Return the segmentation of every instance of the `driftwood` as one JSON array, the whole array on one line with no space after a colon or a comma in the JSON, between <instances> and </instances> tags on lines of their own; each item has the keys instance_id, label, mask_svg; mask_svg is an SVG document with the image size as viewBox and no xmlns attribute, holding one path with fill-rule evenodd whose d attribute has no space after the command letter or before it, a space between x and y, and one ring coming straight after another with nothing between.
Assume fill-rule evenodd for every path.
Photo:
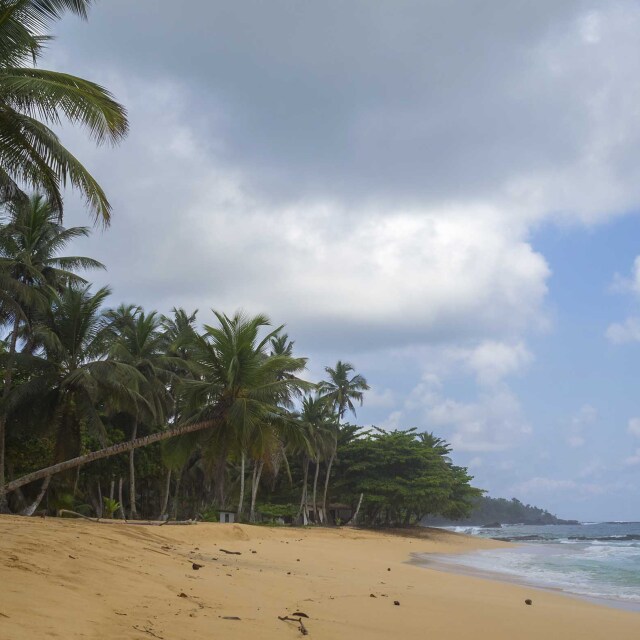
<instances>
[{"instance_id":1,"label":"driftwood","mask_svg":"<svg viewBox=\"0 0 640 640\"><path fill-rule=\"evenodd\" d=\"M118 524L153 526L178 525L188 525L197 524L197 520L171 521L163 521L161 522L148 520L146 521L119 520L115 519L93 518L71 510L62 509L58 511L58 516L69 515L87 520L93 522L103 524Z\"/></svg>"},{"instance_id":2,"label":"driftwood","mask_svg":"<svg viewBox=\"0 0 640 640\"><path fill-rule=\"evenodd\" d=\"M241 555L241 552L227 550L221 548L220 551L231 555Z\"/></svg>"},{"instance_id":3,"label":"driftwood","mask_svg":"<svg viewBox=\"0 0 640 640\"><path fill-rule=\"evenodd\" d=\"M308 631L300 618L296 618L287 616L278 616L278 619L282 621L289 621L297 623L299 626L299 630L303 636L308 635Z\"/></svg>"}]
</instances>

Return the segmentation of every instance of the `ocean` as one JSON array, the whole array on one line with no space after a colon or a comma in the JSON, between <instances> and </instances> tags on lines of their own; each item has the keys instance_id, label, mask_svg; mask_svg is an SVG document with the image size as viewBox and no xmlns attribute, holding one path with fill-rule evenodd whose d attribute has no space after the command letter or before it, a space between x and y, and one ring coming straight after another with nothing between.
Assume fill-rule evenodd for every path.
<instances>
[{"instance_id":1,"label":"ocean","mask_svg":"<svg viewBox=\"0 0 640 640\"><path fill-rule=\"evenodd\" d=\"M494 578L507 580L538 587L557 590L599 601L613 606L640 611L640 522L603 522L574 525L505 525L501 528L459 527L443 527L450 530L483 537L500 539L518 543L516 547L506 549L484 550L468 554L446 556L442 555L429 559L428 555L418 557L420 564L467 573L488 574Z\"/></svg>"}]
</instances>

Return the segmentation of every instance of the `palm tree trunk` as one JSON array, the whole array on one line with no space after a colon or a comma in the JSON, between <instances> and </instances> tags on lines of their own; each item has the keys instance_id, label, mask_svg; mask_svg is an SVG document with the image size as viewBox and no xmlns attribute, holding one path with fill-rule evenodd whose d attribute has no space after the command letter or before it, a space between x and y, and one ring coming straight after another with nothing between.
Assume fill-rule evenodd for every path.
<instances>
[{"instance_id":1,"label":"palm tree trunk","mask_svg":"<svg viewBox=\"0 0 640 640\"><path fill-rule=\"evenodd\" d=\"M126 519L125 515L123 499L123 478L121 475L119 478L118 492L119 508L121 516L121 519L125 520Z\"/></svg>"},{"instance_id":2,"label":"palm tree trunk","mask_svg":"<svg viewBox=\"0 0 640 640\"><path fill-rule=\"evenodd\" d=\"M100 482L99 481L97 485L98 491L98 508L96 509L97 513L96 514L98 518L101 518L103 514L103 499Z\"/></svg>"},{"instance_id":3,"label":"palm tree trunk","mask_svg":"<svg viewBox=\"0 0 640 640\"><path fill-rule=\"evenodd\" d=\"M21 489L20 488L15 491L15 494L19 503L19 509L24 509L27 505L27 501ZM13 479L14 475L12 465L7 462L7 472L9 479Z\"/></svg>"},{"instance_id":4,"label":"palm tree trunk","mask_svg":"<svg viewBox=\"0 0 640 640\"><path fill-rule=\"evenodd\" d=\"M41 502L45 495L51 480L51 475L45 478L40 491L34 502L27 506L21 513L21 515L30 516L34 514Z\"/></svg>"},{"instance_id":5,"label":"palm tree trunk","mask_svg":"<svg viewBox=\"0 0 640 640\"><path fill-rule=\"evenodd\" d=\"M7 498L5 461L6 455L6 419L5 406L3 406L0 412L0 513L9 513ZM8 396L11 390L13 371L13 367L19 328L19 317L16 315L12 329L8 360L4 374L4 384L2 398L2 404L5 405Z\"/></svg>"},{"instance_id":6,"label":"palm tree trunk","mask_svg":"<svg viewBox=\"0 0 640 640\"><path fill-rule=\"evenodd\" d=\"M309 459L306 457L303 465L304 469L303 474L303 483L301 499L298 516L303 515L303 523L306 524L304 514L306 506L307 496L308 475L309 463Z\"/></svg>"},{"instance_id":7,"label":"palm tree trunk","mask_svg":"<svg viewBox=\"0 0 640 640\"><path fill-rule=\"evenodd\" d=\"M260 461L257 465L254 466L254 476L252 482L252 491L250 513L250 521L255 522L256 515L255 510L256 501L260 480L262 471L264 466L264 462Z\"/></svg>"},{"instance_id":8,"label":"palm tree trunk","mask_svg":"<svg viewBox=\"0 0 640 640\"><path fill-rule=\"evenodd\" d=\"M314 513L314 523L318 524L320 520L318 512L317 493L318 475L319 477L320 462L318 458L315 463L315 470L313 488L313 497L312 501Z\"/></svg>"},{"instance_id":9,"label":"palm tree trunk","mask_svg":"<svg viewBox=\"0 0 640 640\"><path fill-rule=\"evenodd\" d=\"M347 526L357 526L357 520L362 503L364 494L362 493L361 492L359 499L356 510L355 511L352 517L347 524Z\"/></svg>"},{"instance_id":10,"label":"palm tree trunk","mask_svg":"<svg viewBox=\"0 0 640 640\"><path fill-rule=\"evenodd\" d=\"M135 475L134 453L134 449L129 450L129 488L130 510L130 519L137 519L136 498ZM133 426L132 436L131 441L136 440L138 424L136 419Z\"/></svg>"},{"instance_id":11,"label":"palm tree trunk","mask_svg":"<svg viewBox=\"0 0 640 640\"><path fill-rule=\"evenodd\" d=\"M180 471L177 477L175 488L173 507L173 520L177 521L178 510L179 502L179 494L183 472L184 472L184 465Z\"/></svg>"},{"instance_id":12,"label":"palm tree trunk","mask_svg":"<svg viewBox=\"0 0 640 640\"><path fill-rule=\"evenodd\" d=\"M335 457L335 451L332 451L330 457L329 462L327 466L324 489L323 502L323 510L326 515L327 513L327 499L331 470Z\"/></svg>"},{"instance_id":13,"label":"palm tree trunk","mask_svg":"<svg viewBox=\"0 0 640 640\"><path fill-rule=\"evenodd\" d=\"M50 466L28 474L5 484L0 490L8 493L30 483L85 464L91 462L127 452L157 442L181 435L211 428L217 425L217 421L213 419L208 421L190 424L159 432L135 439L123 442L62 462Z\"/></svg>"},{"instance_id":14,"label":"palm tree trunk","mask_svg":"<svg viewBox=\"0 0 640 640\"><path fill-rule=\"evenodd\" d=\"M227 452L225 447L223 451L219 452L215 465L214 471L215 481L215 490L216 500L220 509L227 509L226 484Z\"/></svg>"},{"instance_id":15,"label":"palm tree trunk","mask_svg":"<svg viewBox=\"0 0 640 640\"><path fill-rule=\"evenodd\" d=\"M241 465L240 488L240 492L238 510L237 515L238 521L242 518L244 498L245 488L245 453L242 449L241 456Z\"/></svg>"},{"instance_id":16,"label":"palm tree trunk","mask_svg":"<svg viewBox=\"0 0 640 640\"><path fill-rule=\"evenodd\" d=\"M160 520L164 519L166 515L168 518L167 511L169 498L171 477L172 471L170 467L167 472L167 476L166 480L165 487L163 494L162 504L160 512Z\"/></svg>"}]
</instances>

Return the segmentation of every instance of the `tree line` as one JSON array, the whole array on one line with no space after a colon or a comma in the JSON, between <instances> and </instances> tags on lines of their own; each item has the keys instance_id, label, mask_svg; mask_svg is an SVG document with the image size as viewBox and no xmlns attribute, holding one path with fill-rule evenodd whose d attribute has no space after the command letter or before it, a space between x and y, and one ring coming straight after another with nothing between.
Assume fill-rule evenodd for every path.
<instances>
[{"instance_id":1,"label":"tree line","mask_svg":"<svg viewBox=\"0 0 640 640\"><path fill-rule=\"evenodd\" d=\"M132 518L204 517L222 508L234 510L241 519L255 520L260 506L319 524L332 521L331 503L340 502L354 510L361 494L361 522L373 525L411 524L427 513L463 513L475 491L465 470L450 463L448 445L427 432L366 430L343 423L363 400L369 384L349 363L340 361L325 370L327 378L314 384L302 377L307 364L282 326L273 327L267 316L214 312L215 324L198 326L196 313L176 308L167 316L132 304L108 307L109 287L94 289L83 275L104 266L92 258L63 254L68 243L89 233L88 227L64 227L54 204L42 195L4 205L0 235L0 316L6 335L0 346L4 380L0 418L0 467L2 508L32 514L43 504L53 513L62 508ZM95 452L108 454L93 463Z\"/></svg>"}]
</instances>

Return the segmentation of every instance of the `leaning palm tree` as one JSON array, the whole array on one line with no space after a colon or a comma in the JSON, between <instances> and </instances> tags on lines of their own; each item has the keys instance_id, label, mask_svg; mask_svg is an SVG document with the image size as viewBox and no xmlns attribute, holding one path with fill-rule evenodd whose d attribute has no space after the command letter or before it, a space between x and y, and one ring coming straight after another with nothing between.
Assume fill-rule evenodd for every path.
<instances>
[{"instance_id":1,"label":"leaning palm tree","mask_svg":"<svg viewBox=\"0 0 640 640\"><path fill-rule=\"evenodd\" d=\"M363 403L364 391L369 389L366 379L362 376L356 373L352 364L346 362L338 361L335 368L328 367L324 368L330 379L319 383L319 389L325 399L332 407L337 416L336 431L347 410L351 411L355 415L355 402ZM323 512L327 514L327 499L331 470L337 451L337 432L334 439L334 445L330 454L326 472L323 499Z\"/></svg>"},{"instance_id":2,"label":"leaning palm tree","mask_svg":"<svg viewBox=\"0 0 640 640\"><path fill-rule=\"evenodd\" d=\"M58 126L63 120L84 127L98 144L105 142L118 143L128 132L126 111L105 88L90 81L64 73L40 69L35 66L50 38L46 33L52 22L68 11L85 18L92 0L0 0L0 202L17 198L24 199L23 186L44 191L62 214L62 190L69 183L82 194L96 219L108 225L111 207L103 190L90 173L62 143L50 126Z\"/></svg>"},{"instance_id":3,"label":"leaning palm tree","mask_svg":"<svg viewBox=\"0 0 640 640\"><path fill-rule=\"evenodd\" d=\"M265 351L269 336L261 341L256 334L251 340L251 332L234 325L257 324L256 330L269 324L265 315L247 320L241 313L231 318L216 313L221 325L219 328L207 327L204 336L198 337L193 346L193 362L197 369L193 380L185 381L182 400L184 406L179 424L142 437L117 443L29 473L5 484L4 492L15 491L28 484L95 461L122 454L153 443L194 434L206 434L215 445L218 432L227 432L217 442L229 442L227 425L236 421L244 414L246 418L244 425L288 417L282 406L283 399L300 390L311 390L315 386L296 377L277 380L277 373L282 371L294 373L303 370L307 359L288 356L266 356ZM301 431L292 426L293 420L282 420L283 425L289 426L291 430L286 435L287 441L293 444L296 438L301 439ZM244 337L233 346L233 334L240 334ZM230 384L237 380L237 385Z\"/></svg>"},{"instance_id":4,"label":"leaning palm tree","mask_svg":"<svg viewBox=\"0 0 640 640\"><path fill-rule=\"evenodd\" d=\"M10 395L9 411L40 424L47 425L54 442L54 462L63 461L83 451L85 430L105 445L107 438L100 407L107 407L113 410L129 410L146 402L139 389L145 382L144 376L131 364L106 359L111 335L101 309L110 291L105 287L92 294L88 286L73 286L53 295L50 308L40 315L33 328L35 352L31 376ZM44 479L47 485L51 476Z\"/></svg>"},{"instance_id":5,"label":"leaning palm tree","mask_svg":"<svg viewBox=\"0 0 640 640\"><path fill-rule=\"evenodd\" d=\"M219 326L205 326L205 332L194 344L194 360L197 364L198 378L185 381L185 396L191 411L190 421L203 421L216 415L218 427L211 434L206 449L209 458L215 458L217 502L223 507L225 501L224 480L227 455L233 451L238 451L241 462L239 512L243 510L246 458L249 451L253 452L255 474L252 483L252 495L254 503L262 467L260 461L267 451L266 443L275 443L274 432L291 424L285 406L292 394L311 386L296 376L305 369L307 359L286 355L269 355L267 350L273 338L278 335L282 327L276 328L260 338L260 332L271 324L265 315L248 317L240 312L231 317L214 311Z\"/></svg>"},{"instance_id":6,"label":"leaning palm tree","mask_svg":"<svg viewBox=\"0 0 640 640\"><path fill-rule=\"evenodd\" d=\"M77 238L89 235L88 227L65 228L60 223L57 209L41 195L34 195L24 201L15 201L5 205L5 215L0 226L0 321L11 327L8 340L2 394L2 405L6 404L12 389L12 382L18 337L21 331L27 334L35 313L48 308L50 291L61 291L65 286L86 282L75 271L105 268L100 262L86 257L59 255L68 243ZM4 449L6 422L5 406L0 406L0 488L4 483ZM5 498L0 489L0 510L6 509Z\"/></svg>"}]
</instances>

